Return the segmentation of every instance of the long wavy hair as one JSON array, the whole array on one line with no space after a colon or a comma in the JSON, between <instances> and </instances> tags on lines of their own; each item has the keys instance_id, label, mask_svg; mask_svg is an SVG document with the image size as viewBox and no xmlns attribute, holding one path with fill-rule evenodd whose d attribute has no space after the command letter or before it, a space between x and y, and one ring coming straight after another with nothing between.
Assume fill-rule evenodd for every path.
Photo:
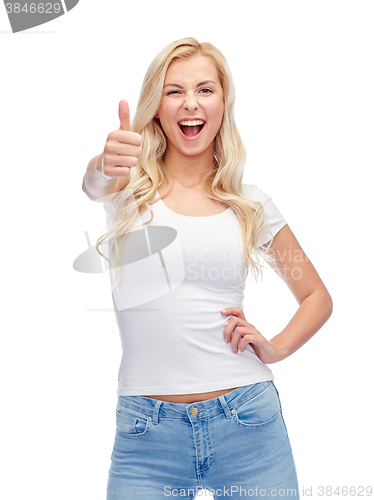
<instances>
[{"instance_id":1,"label":"long wavy hair","mask_svg":"<svg viewBox=\"0 0 374 500\"><path fill-rule=\"evenodd\" d=\"M223 54L210 43L200 43L193 38L184 38L170 44L159 53L148 68L143 83L135 116L132 125L133 131L142 135L142 150L137 167L132 167L129 183L108 203L107 213L110 217L111 229L97 240L96 249L113 267L110 271L117 270L117 279L112 288L120 281L123 275L122 256L123 246L129 232L146 209L150 210L151 218L143 224L149 224L153 219L153 212L150 204L162 199L157 194L158 187L167 181L167 195L173 183L164 165L163 159L168 145L168 140L159 122L155 117L161 100L165 76L169 66L174 60L188 58L198 54L208 58L217 69L224 96L224 111L221 127L214 140L214 166L202 179L201 190L208 197L228 205L237 215L242 233L244 254L247 268L246 275L241 284L246 280L250 268L256 281L262 270L261 258L267 261L272 260L269 253L269 247L258 247L258 242L264 230L269 230L266 216L261 203L249 200L242 191L242 180L246 155L245 149L235 123L233 111L235 94L231 73ZM111 244L109 261L100 251L99 246L109 239Z\"/></svg>"}]
</instances>

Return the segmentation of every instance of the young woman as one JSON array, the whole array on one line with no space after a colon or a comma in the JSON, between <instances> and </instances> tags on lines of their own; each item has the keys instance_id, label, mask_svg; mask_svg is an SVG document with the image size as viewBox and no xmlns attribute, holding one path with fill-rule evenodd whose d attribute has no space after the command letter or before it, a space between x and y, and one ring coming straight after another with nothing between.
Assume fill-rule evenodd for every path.
<instances>
[{"instance_id":1,"label":"young woman","mask_svg":"<svg viewBox=\"0 0 374 500\"><path fill-rule=\"evenodd\" d=\"M233 118L234 90L229 69L221 52L211 45L189 38L170 43L152 62L145 77L135 118L131 128L127 101L121 101L119 108L120 129L109 134L103 153L92 159L83 180L83 189L90 199L104 203L111 229L98 241L97 249L107 237L110 242L109 260L118 277L112 288L113 302L123 349L118 381L115 436L107 489L107 500L131 499L194 498L202 488L207 488L216 497L266 496L273 498L298 497L297 475L279 398L268 364L279 362L294 353L318 331L331 315L332 303L330 295L284 219L270 198L256 186L242 183L245 152ZM249 273L256 278L261 274L262 258L284 279L299 304L298 310L284 329L268 341L243 312L245 280Z\"/></svg>"}]
</instances>

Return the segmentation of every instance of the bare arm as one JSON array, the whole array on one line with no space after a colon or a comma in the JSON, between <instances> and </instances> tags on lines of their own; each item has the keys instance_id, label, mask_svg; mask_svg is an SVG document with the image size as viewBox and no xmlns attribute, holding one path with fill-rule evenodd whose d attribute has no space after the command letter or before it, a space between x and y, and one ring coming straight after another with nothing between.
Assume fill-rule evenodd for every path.
<instances>
[{"instance_id":1,"label":"bare arm","mask_svg":"<svg viewBox=\"0 0 374 500\"><path fill-rule=\"evenodd\" d=\"M322 327L332 314L333 305L331 297L316 270L302 249L288 225L286 225L274 238L272 247L276 260L276 265L272 268L284 281L300 305L295 314L283 330L270 341L281 352L281 359L288 357L309 340Z\"/></svg>"},{"instance_id":2,"label":"bare arm","mask_svg":"<svg viewBox=\"0 0 374 500\"><path fill-rule=\"evenodd\" d=\"M291 355L311 338L324 324L332 314L332 299L316 270L302 249L288 225L286 225L275 235L271 248L276 262L272 267L277 274L284 280L298 302L299 306L295 314L283 330L269 341L251 324L247 322L243 312L241 308L229 307L221 314L232 315L224 330L224 337L227 342L231 342L234 353L238 352L238 344L240 340L239 349L243 352L247 344L251 344L256 354L263 362L268 364L280 361Z\"/></svg>"}]
</instances>

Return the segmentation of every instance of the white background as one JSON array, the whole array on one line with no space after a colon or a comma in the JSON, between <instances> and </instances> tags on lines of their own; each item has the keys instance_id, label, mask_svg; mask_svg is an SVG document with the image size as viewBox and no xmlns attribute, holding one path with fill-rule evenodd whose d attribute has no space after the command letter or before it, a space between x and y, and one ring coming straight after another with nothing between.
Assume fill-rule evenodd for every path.
<instances>
[{"instance_id":1,"label":"white background","mask_svg":"<svg viewBox=\"0 0 374 500\"><path fill-rule=\"evenodd\" d=\"M127 98L133 116L145 71L156 54L171 41L189 36L215 44L227 57L236 85L236 118L248 155L243 182L256 184L273 198L330 292L334 302L334 314L318 334L291 357L272 367L280 396L298 471L301 496L312 487L312 498L320 498L318 486L373 486L372 381L372 357L373 343L372 200L374 85L373 55L374 39L374 7L372 1L226 1L202 2L83 0L67 15L26 32L12 35L4 7L0 6L1 90L0 94L2 270L1 357L1 436L2 476L0 496L8 500L34 497L43 500L104 500L114 436L117 377L121 353L119 334L112 307L109 276L74 272L72 261L88 247L83 231L88 231L92 245L103 232L105 221L103 207L90 201L80 188L88 160L101 152L109 132L118 128L118 102ZM297 303L284 283L269 269L262 284L246 291L245 316L269 339L283 329L296 310Z\"/></svg>"}]
</instances>

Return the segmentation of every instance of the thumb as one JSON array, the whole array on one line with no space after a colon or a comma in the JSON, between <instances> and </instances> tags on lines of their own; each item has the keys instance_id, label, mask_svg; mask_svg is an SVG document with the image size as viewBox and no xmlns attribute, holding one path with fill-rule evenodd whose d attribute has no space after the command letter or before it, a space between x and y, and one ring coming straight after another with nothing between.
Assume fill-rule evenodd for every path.
<instances>
[{"instance_id":1,"label":"thumb","mask_svg":"<svg viewBox=\"0 0 374 500\"><path fill-rule=\"evenodd\" d=\"M129 106L127 102L128 101L122 100L119 104L119 113L118 111L120 122L120 130L128 131L132 131L132 129L130 121L130 115Z\"/></svg>"}]
</instances>

